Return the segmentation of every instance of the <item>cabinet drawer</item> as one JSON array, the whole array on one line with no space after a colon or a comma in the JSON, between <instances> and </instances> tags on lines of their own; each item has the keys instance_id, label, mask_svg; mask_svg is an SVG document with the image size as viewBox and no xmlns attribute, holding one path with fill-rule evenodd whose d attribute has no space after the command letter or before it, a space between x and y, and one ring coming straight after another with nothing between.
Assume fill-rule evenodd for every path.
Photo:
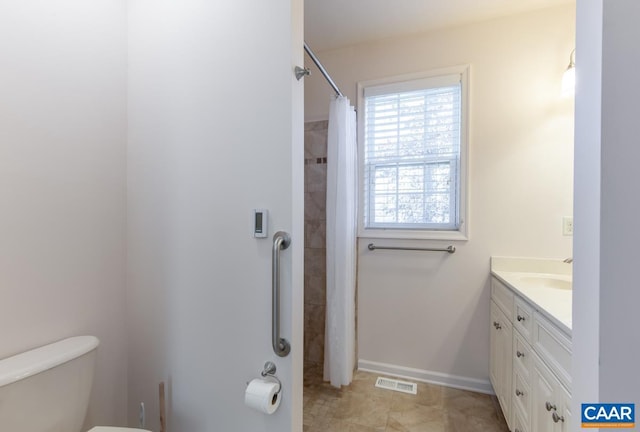
<instances>
[{"instance_id":1,"label":"cabinet drawer","mask_svg":"<svg viewBox=\"0 0 640 432\"><path fill-rule=\"evenodd\" d=\"M529 423L531 408L531 389L528 378L522 376L519 370L514 370L512 392L512 402L515 408L515 412L519 411L525 424Z\"/></svg>"},{"instance_id":2,"label":"cabinet drawer","mask_svg":"<svg viewBox=\"0 0 640 432\"><path fill-rule=\"evenodd\" d=\"M571 343L570 339L554 326L544 317L537 311L534 315L532 338L532 344L533 348L541 358L556 375L560 381L567 389L571 389Z\"/></svg>"},{"instance_id":3,"label":"cabinet drawer","mask_svg":"<svg viewBox=\"0 0 640 432\"><path fill-rule=\"evenodd\" d=\"M514 369L518 369L522 376L528 380L530 379L531 363L531 348L530 346L519 333L518 331L513 331L513 361Z\"/></svg>"},{"instance_id":4,"label":"cabinet drawer","mask_svg":"<svg viewBox=\"0 0 640 432\"><path fill-rule=\"evenodd\" d=\"M509 320L513 322L513 309L514 295L512 291L508 288L501 282L494 277L491 277L491 296L494 301L500 308Z\"/></svg>"},{"instance_id":5,"label":"cabinet drawer","mask_svg":"<svg viewBox=\"0 0 640 432\"><path fill-rule=\"evenodd\" d=\"M524 421L522 417L522 414L516 409L514 413L514 422L513 420L514 425L513 432L529 432L529 426L528 428L529 423Z\"/></svg>"},{"instance_id":6,"label":"cabinet drawer","mask_svg":"<svg viewBox=\"0 0 640 432\"><path fill-rule=\"evenodd\" d=\"M525 302L520 297L514 296L514 314L513 323L514 325L527 342L531 342L531 336L533 325L533 309Z\"/></svg>"}]
</instances>

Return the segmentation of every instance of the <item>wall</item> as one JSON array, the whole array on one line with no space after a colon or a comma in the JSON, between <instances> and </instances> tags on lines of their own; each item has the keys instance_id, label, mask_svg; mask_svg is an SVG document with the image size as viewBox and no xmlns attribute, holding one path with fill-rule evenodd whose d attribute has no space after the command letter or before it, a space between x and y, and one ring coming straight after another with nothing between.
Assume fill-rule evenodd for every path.
<instances>
[{"instance_id":1,"label":"wall","mask_svg":"<svg viewBox=\"0 0 640 432\"><path fill-rule=\"evenodd\" d=\"M640 405L640 379L636 369L640 361L640 347L630 340L637 340L637 326L635 319L640 298L637 279L638 245L640 241L640 228L636 218L640 211L637 183L632 177L640 161L640 149L637 144L637 118L640 111L640 88L635 71L640 67L640 55L634 43L640 35L636 24L640 16L640 3L628 0L621 0L616 2L604 2L603 14L602 65L601 205L600 282L599 382L600 390L600 401L631 402Z\"/></svg>"},{"instance_id":2,"label":"wall","mask_svg":"<svg viewBox=\"0 0 640 432\"><path fill-rule=\"evenodd\" d=\"M414 36L316 53L344 93L355 101L356 82L462 64L470 64L470 240L456 243L457 252L453 255L390 251L369 252L366 248L371 239L360 239L358 271L359 321L358 333L360 366L391 371L487 390L489 333L489 259L491 255L565 258L571 255L571 237L562 237L561 218L572 214L573 103L560 97L560 81L574 45L575 7L565 6ZM331 91L316 70L306 82L306 121L326 119ZM448 244L432 242L376 240L378 244L423 246Z\"/></svg>"},{"instance_id":3,"label":"wall","mask_svg":"<svg viewBox=\"0 0 640 432\"><path fill-rule=\"evenodd\" d=\"M640 355L639 345L629 342L637 339L637 326L634 321L640 297L636 288L638 252L637 245L640 240L640 230L635 217L639 211L633 174L640 158L637 146L636 118L640 109L638 102L640 90L634 72L640 65L640 58L633 45L640 32L635 24L640 16L640 8L637 2L626 0L607 2L600 0L586 0L578 3L577 40L580 56L577 64L575 205L576 229L574 280L573 383L572 395L574 418L579 417L582 403L640 403L637 389L640 384L637 372ZM572 430L580 430L575 422Z\"/></svg>"},{"instance_id":4,"label":"wall","mask_svg":"<svg viewBox=\"0 0 640 432\"><path fill-rule=\"evenodd\" d=\"M602 198L601 179L602 98L603 0L584 0L577 4L576 53L580 52L576 70L575 128L574 258L573 292L572 375L573 413L580 412L580 404L599 400L600 337L601 221L601 202Z\"/></svg>"},{"instance_id":5,"label":"wall","mask_svg":"<svg viewBox=\"0 0 640 432\"><path fill-rule=\"evenodd\" d=\"M305 223L304 310L304 353L305 367L315 367L315 371L322 371L324 360L324 346L326 306L326 186L327 160L327 143L328 121L305 122Z\"/></svg>"},{"instance_id":6,"label":"wall","mask_svg":"<svg viewBox=\"0 0 640 432\"><path fill-rule=\"evenodd\" d=\"M158 382L167 382L168 431L233 431L302 430L303 276L303 85L294 78L292 65L302 63L302 1L255 2L184 0L134 0L129 2L128 277L129 357L129 425L137 425L137 404L143 400L147 408L147 428L158 430ZM276 357L271 346L271 265L272 235L280 229L291 233L292 245L282 253L281 334L291 342L292 352L287 358ZM258 376L267 360L276 362L284 396L278 411L270 417L244 406L245 383ZM255 207L269 209L269 238L256 240L252 235L252 211Z\"/></svg>"},{"instance_id":7,"label":"wall","mask_svg":"<svg viewBox=\"0 0 640 432\"><path fill-rule=\"evenodd\" d=\"M0 358L73 335L92 334L100 338L96 373L87 424L124 424L126 405L125 256L126 37L125 1L101 0L90 1L62 0L47 2L32 0L6 0L0 4L0 190Z\"/></svg>"}]
</instances>

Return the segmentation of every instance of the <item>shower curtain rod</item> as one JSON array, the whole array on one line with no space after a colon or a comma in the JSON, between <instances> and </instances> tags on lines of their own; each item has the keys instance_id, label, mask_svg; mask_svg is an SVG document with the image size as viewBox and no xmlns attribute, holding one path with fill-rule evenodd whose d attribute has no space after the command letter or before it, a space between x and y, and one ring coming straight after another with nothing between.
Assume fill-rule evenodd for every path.
<instances>
[{"instance_id":1,"label":"shower curtain rod","mask_svg":"<svg viewBox=\"0 0 640 432\"><path fill-rule=\"evenodd\" d=\"M320 71L325 78L334 90L338 96L343 96L342 92L339 89L326 70L312 51L306 42L304 42L304 48L306 52L313 61Z\"/></svg>"}]
</instances>

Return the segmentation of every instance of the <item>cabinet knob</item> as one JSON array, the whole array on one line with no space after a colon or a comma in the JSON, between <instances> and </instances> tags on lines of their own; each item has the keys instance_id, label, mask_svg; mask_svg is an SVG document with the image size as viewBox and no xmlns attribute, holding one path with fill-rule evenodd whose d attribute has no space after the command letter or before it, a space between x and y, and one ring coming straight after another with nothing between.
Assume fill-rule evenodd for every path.
<instances>
[{"instance_id":1,"label":"cabinet knob","mask_svg":"<svg viewBox=\"0 0 640 432\"><path fill-rule=\"evenodd\" d=\"M517 320L520 322L525 321L525 317L520 315L517 315Z\"/></svg>"},{"instance_id":2,"label":"cabinet knob","mask_svg":"<svg viewBox=\"0 0 640 432\"><path fill-rule=\"evenodd\" d=\"M524 394L525 393L516 388L515 392L516 396L523 396Z\"/></svg>"},{"instance_id":3,"label":"cabinet knob","mask_svg":"<svg viewBox=\"0 0 640 432\"><path fill-rule=\"evenodd\" d=\"M519 351L517 351L516 354L518 358L526 356L525 355L525 354Z\"/></svg>"},{"instance_id":4,"label":"cabinet knob","mask_svg":"<svg viewBox=\"0 0 640 432\"><path fill-rule=\"evenodd\" d=\"M493 324L495 328L499 330L500 329L502 328L499 322L495 321L494 320Z\"/></svg>"},{"instance_id":5,"label":"cabinet knob","mask_svg":"<svg viewBox=\"0 0 640 432\"><path fill-rule=\"evenodd\" d=\"M554 411L552 414L552 418L555 423L562 422L564 422L565 421L564 416L561 416L557 414L558 413Z\"/></svg>"},{"instance_id":6,"label":"cabinet knob","mask_svg":"<svg viewBox=\"0 0 640 432\"><path fill-rule=\"evenodd\" d=\"M555 411L557 410L556 406L551 404L550 402L546 401L545 406L547 411Z\"/></svg>"}]
</instances>

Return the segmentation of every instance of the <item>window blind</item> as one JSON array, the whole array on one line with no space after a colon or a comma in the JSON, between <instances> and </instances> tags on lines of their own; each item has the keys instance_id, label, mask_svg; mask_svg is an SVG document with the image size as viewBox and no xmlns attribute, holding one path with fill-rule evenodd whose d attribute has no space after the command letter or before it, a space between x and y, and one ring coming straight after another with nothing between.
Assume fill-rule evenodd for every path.
<instances>
[{"instance_id":1,"label":"window blind","mask_svg":"<svg viewBox=\"0 0 640 432\"><path fill-rule=\"evenodd\" d=\"M365 88L364 167L365 228L382 228L452 230L460 226L459 210L461 115L461 84L459 75L446 76L374 87Z\"/></svg>"}]
</instances>

